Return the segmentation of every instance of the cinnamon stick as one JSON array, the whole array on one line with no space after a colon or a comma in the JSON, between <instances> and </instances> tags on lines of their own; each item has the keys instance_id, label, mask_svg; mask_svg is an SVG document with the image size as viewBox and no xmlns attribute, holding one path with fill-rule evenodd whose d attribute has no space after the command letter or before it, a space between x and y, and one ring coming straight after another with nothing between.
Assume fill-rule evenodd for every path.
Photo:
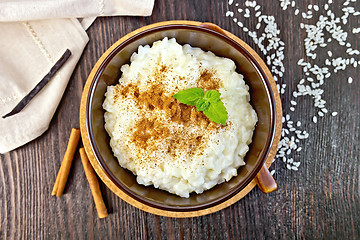
<instances>
[{"instance_id":1,"label":"cinnamon stick","mask_svg":"<svg viewBox=\"0 0 360 240\"><path fill-rule=\"evenodd\" d=\"M63 193L67 180L70 170L72 162L80 137L80 130L76 128L73 128L71 132L70 137L66 151L59 171L58 174L56 182L55 180L54 188L52 194L54 193L54 189L56 192L56 196L60 197Z\"/></svg>"},{"instance_id":2,"label":"cinnamon stick","mask_svg":"<svg viewBox=\"0 0 360 240\"><path fill-rule=\"evenodd\" d=\"M104 218L108 216L108 213L102 197L99 184L95 173L89 161L84 148L80 148L79 150L86 177L87 177L94 200L95 204L98 214L99 218Z\"/></svg>"},{"instance_id":3,"label":"cinnamon stick","mask_svg":"<svg viewBox=\"0 0 360 240\"><path fill-rule=\"evenodd\" d=\"M58 172L54 186L51 194L52 196L56 195L58 187L61 174L61 167L60 167Z\"/></svg>"}]
</instances>

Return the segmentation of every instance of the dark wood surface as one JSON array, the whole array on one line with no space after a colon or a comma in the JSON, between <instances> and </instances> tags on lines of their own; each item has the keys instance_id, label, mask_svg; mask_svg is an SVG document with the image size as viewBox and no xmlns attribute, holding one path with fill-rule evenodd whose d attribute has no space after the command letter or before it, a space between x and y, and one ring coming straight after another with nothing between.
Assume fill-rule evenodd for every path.
<instances>
[{"instance_id":1,"label":"dark wood surface","mask_svg":"<svg viewBox=\"0 0 360 240\"><path fill-rule=\"evenodd\" d=\"M236 10L235 2L230 7L227 1L206 0L194 1L156 0L152 17L110 17L98 18L88 31L90 40L69 82L67 89L48 129L41 137L12 152L0 156L0 239L183 239L360 239L360 161L359 157L360 93L359 68L350 67L333 75L323 87L328 110L340 112L336 117L326 116L314 124L311 119L315 111L310 97L302 97L294 113L289 110L292 91L303 76L302 69L296 64L298 59L306 56L302 44L306 33L298 27L303 17L294 15L294 9L281 10L279 1L258 0L264 14L275 16L280 31L280 38L285 42L284 61L286 71L281 81L287 84L287 90L282 96L284 112L290 114L293 119L302 121L302 129L310 133L310 137L300 143L304 151L291 155L296 161L300 161L299 171L289 171L281 160L276 160L271 168L277 170L274 176L278 185L278 190L266 195L256 188L234 205L216 213L201 217L185 219L175 219L157 216L138 210L120 199L101 183L101 187L110 215L104 219L98 219L91 193L77 152L64 194L60 199L50 195L61 161L65 151L71 128L79 126L78 114L82 89L87 77L95 63L105 50L121 37L142 26L160 21L180 19L212 22L240 37L257 51L263 57L253 40L235 24L231 18L224 16L227 10ZM339 24L349 33L353 27L360 27L360 16L350 17L347 25ZM349 34L348 39L354 49L360 49L359 34ZM321 12L325 1L307 1L296 1L297 7L305 11L307 4L319 2ZM255 18L240 18L254 29ZM340 2L335 0L334 12L340 14L342 7L338 7ZM355 9L360 10L360 3L350 3ZM351 85L346 82L349 75L355 80ZM319 57L326 58L327 53L319 51ZM336 54L346 57L339 49ZM238 1L243 9L245 1ZM311 19L306 22L317 22Z\"/></svg>"}]
</instances>

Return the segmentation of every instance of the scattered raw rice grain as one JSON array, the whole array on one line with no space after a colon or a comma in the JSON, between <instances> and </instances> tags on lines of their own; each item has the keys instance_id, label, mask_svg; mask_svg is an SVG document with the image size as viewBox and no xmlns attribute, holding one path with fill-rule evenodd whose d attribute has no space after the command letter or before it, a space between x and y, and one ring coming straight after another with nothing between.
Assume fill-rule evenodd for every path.
<instances>
[{"instance_id":1,"label":"scattered raw rice grain","mask_svg":"<svg viewBox=\"0 0 360 240\"><path fill-rule=\"evenodd\" d=\"M225 15L226 17L230 17L228 16L233 17L234 16L234 12L228 11L227 11Z\"/></svg>"},{"instance_id":2,"label":"scattered raw rice grain","mask_svg":"<svg viewBox=\"0 0 360 240\"><path fill-rule=\"evenodd\" d=\"M352 6L342 3L345 7L342 8L342 15L338 16L330 9L329 5L333 2L329 0L323 5L324 13L319 12L319 5L308 4L305 9L295 8L295 1L287 0L279 0L281 9L285 10L290 6L295 9L293 13L295 16L301 13L300 20L302 20L299 27L307 34L303 40L304 46L305 57L298 60L297 65L301 67L304 75L308 77L301 79L297 85L297 89L292 90L292 96L297 99L303 96L310 96L313 100L313 105L317 109L317 116L312 117L312 121L317 123L318 117L323 117L327 113L326 102L323 98L324 90L320 88L336 72L344 71L349 64L355 68L360 65L360 61L351 56L360 54L359 50L351 48L351 44L347 40L349 33L345 31L343 24L351 24L348 19L351 14L355 15L360 15L360 11L355 11ZM285 72L284 62L285 56L284 52L285 48L285 43L279 38L280 30L277 25L274 16L263 15L260 11L261 6L254 1L246 1L244 11L240 8L235 11L238 15L234 21L239 27L251 37L264 56L277 84L277 88L280 94L285 94L287 89L282 78ZM296 147L303 140L309 138L309 133L299 129L302 126L299 120L294 128L292 118L289 114L284 114L282 121L285 126L281 133L281 138L276 159L282 159L287 165L288 169L297 170L301 162L289 164L288 160L293 151L301 151L303 147ZM345 52L351 57L333 57L333 44L346 47ZM255 17L255 27L249 28L242 23L242 19L251 17ZM318 65L314 62L320 60L318 57L319 50L327 52L328 58ZM291 100L288 109L289 113L295 111L296 101ZM360 33L360 28L353 28L349 31L353 34ZM234 14L226 13L230 16L234 19ZM338 112L332 112L331 115L336 116ZM312 17L316 17L316 19L309 21ZM313 12L318 12L317 14L313 16ZM351 1L346 0L345 3Z\"/></svg>"},{"instance_id":3,"label":"scattered raw rice grain","mask_svg":"<svg viewBox=\"0 0 360 240\"><path fill-rule=\"evenodd\" d=\"M313 116L313 122L316 123L317 123L317 117L315 116Z\"/></svg>"}]
</instances>

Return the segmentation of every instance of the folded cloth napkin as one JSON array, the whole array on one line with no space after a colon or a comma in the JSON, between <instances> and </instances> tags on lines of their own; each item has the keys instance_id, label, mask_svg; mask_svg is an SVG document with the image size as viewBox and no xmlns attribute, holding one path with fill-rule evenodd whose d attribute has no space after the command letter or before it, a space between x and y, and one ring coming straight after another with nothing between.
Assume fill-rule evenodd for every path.
<instances>
[{"instance_id":1,"label":"folded cloth napkin","mask_svg":"<svg viewBox=\"0 0 360 240\"><path fill-rule=\"evenodd\" d=\"M0 0L0 30L1 34L0 43L0 116L4 115L12 110L26 94L30 92L36 85L49 71L66 49L70 49L72 55L46 86L36 95L22 111L5 119L0 118L0 153L5 153L23 145L41 135L46 130L66 88L69 79L89 39L84 29L90 25L96 15L150 15L153 7L153 0L138 1L134 0L122 0L114 1L100 0L96 1L74 0L51 0L23 1L17 0L8 2ZM47 20L35 20L40 16ZM74 17L84 18L81 22ZM59 18L49 19L55 16Z\"/></svg>"},{"instance_id":2,"label":"folded cloth napkin","mask_svg":"<svg viewBox=\"0 0 360 240\"><path fill-rule=\"evenodd\" d=\"M4 22L15 21L25 21L58 18L81 18L95 16L108 16L123 15L146 16L152 15L151 14L154 2L154 0L10 0L0 0L0 21Z\"/></svg>"}]
</instances>

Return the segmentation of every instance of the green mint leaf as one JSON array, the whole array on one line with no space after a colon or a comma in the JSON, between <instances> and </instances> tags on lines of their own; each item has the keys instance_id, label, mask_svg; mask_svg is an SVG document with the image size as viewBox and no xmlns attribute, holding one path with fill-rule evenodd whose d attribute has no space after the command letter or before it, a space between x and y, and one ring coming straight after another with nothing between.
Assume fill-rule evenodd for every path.
<instances>
[{"instance_id":1,"label":"green mint leaf","mask_svg":"<svg viewBox=\"0 0 360 240\"><path fill-rule=\"evenodd\" d=\"M212 103L215 102L220 101L220 95L222 94L215 90L210 90L206 92L204 96L204 98L205 98Z\"/></svg>"},{"instance_id":2,"label":"green mint leaf","mask_svg":"<svg viewBox=\"0 0 360 240\"><path fill-rule=\"evenodd\" d=\"M180 91L174 95L172 96L179 101L184 104L191 105L195 106L197 101L200 99L202 99L204 97L204 93L203 89L199 88L192 88L188 89Z\"/></svg>"},{"instance_id":3,"label":"green mint leaf","mask_svg":"<svg viewBox=\"0 0 360 240\"><path fill-rule=\"evenodd\" d=\"M196 107L198 112L200 111L204 111L205 110L209 107L210 103L210 102L203 98L199 99L198 100L196 103Z\"/></svg>"},{"instance_id":4,"label":"green mint leaf","mask_svg":"<svg viewBox=\"0 0 360 240\"><path fill-rule=\"evenodd\" d=\"M214 122L219 124L220 123L224 125L225 125L226 121L228 117L228 114L224 105L222 101L221 100L210 104L209 108L204 111L204 114L210 119L208 120L214 121Z\"/></svg>"},{"instance_id":5,"label":"green mint leaf","mask_svg":"<svg viewBox=\"0 0 360 240\"><path fill-rule=\"evenodd\" d=\"M197 111L202 111L208 117L210 121L212 121L216 123L225 125L228 117L228 114L224 105L220 98L221 95L222 94L215 90L210 90L204 93L203 89L199 88L192 88L180 91L172 96L177 100L184 104L196 106Z\"/></svg>"}]
</instances>

